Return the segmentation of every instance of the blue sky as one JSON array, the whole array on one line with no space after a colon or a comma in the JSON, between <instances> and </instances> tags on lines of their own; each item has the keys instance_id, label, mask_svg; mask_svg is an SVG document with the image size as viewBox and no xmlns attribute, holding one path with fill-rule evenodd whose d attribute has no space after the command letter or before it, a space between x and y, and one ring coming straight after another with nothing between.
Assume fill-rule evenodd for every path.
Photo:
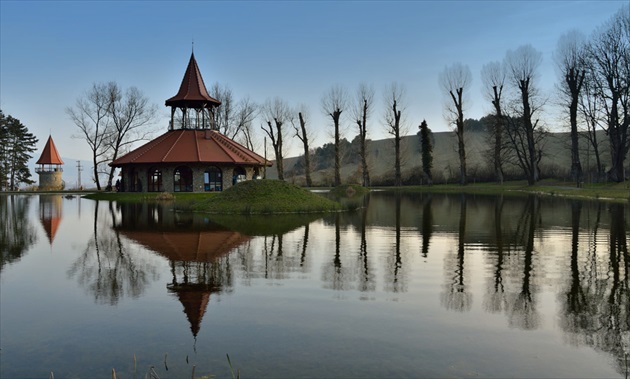
<instances>
[{"instance_id":1,"label":"blue sky","mask_svg":"<svg viewBox=\"0 0 630 379\"><path fill-rule=\"evenodd\" d=\"M309 106L317 146L331 141L329 124L320 111L320 99L329 87L340 84L353 94L361 81L373 85L377 95L375 112L368 133L372 139L387 138L383 126L383 92L386 85L395 81L404 85L407 92L406 111L410 134L414 134L423 118L435 132L451 130L442 117L444 100L438 85L438 76L445 66L460 62L470 67L473 77L466 117L480 118L491 109L480 93L480 69L486 62L502 60L507 51L528 43L544 54L539 81L544 94L553 101L553 87L557 81L552 58L559 37L574 28L588 36L628 1L228 1L14 1L0 0L0 109L21 120L40 140L37 155L51 133L62 156L74 159L89 159L90 152L85 142L70 137L79 132L64 112L95 82L117 81L123 87L136 86L160 108L161 120L154 128L156 136L167 130L168 113L163 101L176 94L189 59L193 40L195 54L207 87L216 81L230 86L236 98L247 96L259 104L278 95L294 106L305 104ZM545 108L549 125L558 125L552 104ZM348 120L345 136L350 140L358 133ZM298 143L294 140L291 152L298 152Z\"/></svg>"}]
</instances>

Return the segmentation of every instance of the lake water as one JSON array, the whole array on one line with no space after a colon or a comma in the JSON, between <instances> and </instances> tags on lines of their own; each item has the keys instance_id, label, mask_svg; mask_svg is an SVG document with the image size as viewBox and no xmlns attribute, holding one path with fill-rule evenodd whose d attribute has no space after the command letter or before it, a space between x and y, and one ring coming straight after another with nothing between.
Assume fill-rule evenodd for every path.
<instances>
[{"instance_id":1,"label":"lake water","mask_svg":"<svg viewBox=\"0 0 630 379\"><path fill-rule=\"evenodd\" d=\"M176 377L206 376L232 377L226 354L242 378L265 377L368 378L375 377L628 377L630 338L630 258L628 247L630 207L626 204L570 200L556 197L432 195L372 192L360 211L323 216L223 217L175 212L167 206L118 204L57 195L0 196L0 378L40 377L110 377L114 367L119 378L144 378L151 370L161 378Z\"/></svg>"}]
</instances>

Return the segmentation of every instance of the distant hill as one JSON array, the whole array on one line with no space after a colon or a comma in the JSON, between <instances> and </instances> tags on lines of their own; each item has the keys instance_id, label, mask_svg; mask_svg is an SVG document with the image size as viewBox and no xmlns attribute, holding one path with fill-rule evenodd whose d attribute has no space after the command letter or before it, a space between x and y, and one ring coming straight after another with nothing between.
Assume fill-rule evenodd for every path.
<instances>
[{"instance_id":1,"label":"distant hill","mask_svg":"<svg viewBox=\"0 0 630 379\"><path fill-rule=\"evenodd\" d=\"M433 133L434 140L433 149L433 175L435 183L452 183L458 181L459 169L459 160L456 148L457 144L456 135L452 132ZM492 144L491 135L482 131L466 132L465 138L467 161L467 170L470 181L493 181L493 171L490 161ZM570 180L570 133L549 133L543 148L543 157L540 165L542 178L550 177ZM372 185L392 185L394 176L394 146L393 139L369 141L368 150L370 174ZM421 184L421 168L422 164L420 139L418 135L404 136L401 141L403 156L402 175L404 184ZM341 171L343 183L361 183L360 163L358 154L345 155ZM290 157L284 159L285 173L285 180L301 185L305 184L304 176L300 168L302 157ZM324 168L313 172L312 178L315 186L331 186L334 180L332 162ZM581 161L584 169L595 166L595 160L592 152L588 148L586 139L580 139ZM609 165L608 141L602 132L599 138L602 154L603 165ZM505 168L506 179L522 178L522 171L517 167L507 164ZM277 171L275 165L267 170L267 178L277 178Z\"/></svg>"}]
</instances>

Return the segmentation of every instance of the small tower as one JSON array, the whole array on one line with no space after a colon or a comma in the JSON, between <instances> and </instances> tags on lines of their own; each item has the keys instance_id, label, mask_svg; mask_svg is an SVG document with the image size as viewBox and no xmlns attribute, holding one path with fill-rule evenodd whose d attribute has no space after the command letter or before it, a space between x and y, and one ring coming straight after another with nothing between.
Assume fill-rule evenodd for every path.
<instances>
[{"instance_id":1,"label":"small tower","mask_svg":"<svg viewBox=\"0 0 630 379\"><path fill-rule=\"evenodd\" d=\"M35 171L39 176L39 190L60 190L64 188L64 183L62 179L62 170L61 165L64 164L58 152L51 136L50 135L48 140L40 157L36 163L40 167L36 167Z\"/></svg>"},{"instance_id":2,"label":"small tower","mask_svg":"<svg viewBox=\"0 0 630 379\"><path fill-rule=\"evenodd\" d=\"M165 105L171 107L171 118L169 130L180 129L215 129L214 120L214 108L222 103L210 96L206 88L198 66L193 53L192 52L188 66L178 92L175 96L165 101Z\"/></svg>"}]
</instances>

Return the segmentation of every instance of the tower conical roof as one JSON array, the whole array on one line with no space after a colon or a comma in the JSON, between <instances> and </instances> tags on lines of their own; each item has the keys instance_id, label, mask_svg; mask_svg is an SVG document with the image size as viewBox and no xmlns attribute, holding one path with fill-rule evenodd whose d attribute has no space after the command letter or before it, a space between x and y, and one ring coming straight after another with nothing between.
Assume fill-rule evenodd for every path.
<instances>
[{"instance_id":1,"label":"tower conical roof","mask_svg":"<svg viewBox=\"0 0 630 379\"><path fill-rule=\"evenodd\" d=\"M36 164L64 164L57 150L53 140L51 136L49 136L48 140L41 155Z\"/></svg>"},{"instance_id":2,"label":"tower conical roof","mask_svg":"<svg viewBox=\"0 0 630 379\"><path fill-rule=\"evenodd\" d=\"M210 106L217 106L222 103L210 96L206 88L198 66L193 53L192 52L191 57L179 90L175 96L167 100L164 105L174 107L199 108L204 108Z\"/></svg>"}]
</instances>

